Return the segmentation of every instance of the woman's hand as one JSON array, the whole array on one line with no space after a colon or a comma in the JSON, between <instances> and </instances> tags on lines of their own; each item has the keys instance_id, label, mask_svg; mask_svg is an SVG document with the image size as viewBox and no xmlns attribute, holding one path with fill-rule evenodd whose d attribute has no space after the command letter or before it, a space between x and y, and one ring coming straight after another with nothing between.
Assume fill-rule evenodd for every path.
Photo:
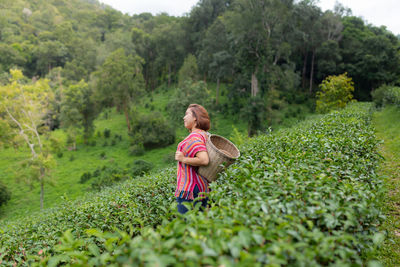
<instances>
[{"instance_id":1,"label":"woman's hand","mask_svg":"<svg viewBox=\"0 0 400 267\"><path fill-rule=\"evenodd\" d=\"M175 156L175 160L179 161L183 163L183 161L185 157L184 158L184 153L180 151L176 151Z\"/></svg>"},{"instance_id":2,"label":"woman's hand","mask_svg":"<svg viewBox=\"0 0 400 267\"><path fill-rule=\"evenodd\" d=\"M179 151L177 151L175 155L175 160L179 161L185 164L187 164L193 166L206 166L209 164L209 160L208 153L205 151L203 151L196 153L195 157L191 158L189 157L185 157L183 153Z\"/></svg>"}]
</instances>

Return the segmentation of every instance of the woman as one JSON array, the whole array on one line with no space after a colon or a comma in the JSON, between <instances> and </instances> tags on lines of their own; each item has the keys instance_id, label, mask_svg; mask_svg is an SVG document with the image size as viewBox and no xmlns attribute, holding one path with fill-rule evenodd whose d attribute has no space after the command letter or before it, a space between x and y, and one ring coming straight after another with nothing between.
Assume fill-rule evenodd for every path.
<instances>
[{"instance_id":1,"label":"woman","mask_svg":"<svg viewBox=\"0 0 400 267\"><path fill-rule=\"evenodd\" d=\"M187 109L184 118L184 126L188 129L190 133L183 141L179 143L174 159L178 161L177 174L177 187L175 193L176 199L178 203L178 211L182 214L186 213L189 210L181 203L186 202L191 202L198 197L202 198L201 201L202 207L206 207L208 198L204 194L209 192L208 183L206 179L197 173L198 166L205 166L209 164L209 159L206 147L207 133L210 127L210 121L209 116L205 108L197 104L191 104ZM198 201L196 201L195 206Z\"/></svg>"}]
</instances>

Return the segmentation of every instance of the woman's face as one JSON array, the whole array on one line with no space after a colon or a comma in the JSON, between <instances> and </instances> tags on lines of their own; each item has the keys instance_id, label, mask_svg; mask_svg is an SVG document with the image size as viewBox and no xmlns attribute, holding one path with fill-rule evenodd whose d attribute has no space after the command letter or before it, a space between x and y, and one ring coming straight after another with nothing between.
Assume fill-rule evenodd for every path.
<instances>
[{"instance_id":1,"label":"woman's face","mask_svg":"<svg viewBox=\"0 0 400 267\"><path fill-rule=\"evenodd\" d=\"M196 119L193 114L193 113L189 107L186 111L185 116L183 118L184 121L184 125L187 129L192 130L196 125Z\"/></svg>"}]
</instances>

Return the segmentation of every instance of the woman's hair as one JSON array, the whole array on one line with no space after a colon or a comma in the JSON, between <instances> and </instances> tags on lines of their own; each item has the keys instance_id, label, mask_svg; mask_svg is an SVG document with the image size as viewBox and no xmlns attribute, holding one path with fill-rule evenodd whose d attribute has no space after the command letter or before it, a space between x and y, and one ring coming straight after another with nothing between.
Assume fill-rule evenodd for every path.
<instances>
[{"instance_id":1,"label":"woman's hair","mask_svg":"<svg viewBox=\"0 0 400 267\"><path fill-rule=\"evenodd\" d=\"M188 108L189 110L189 107L197 121L197 123L196 127L205 131L208 131L210 128L210 119L208 113L204 107L198 104L190 104Z\"/></svg>"}]
</instances>

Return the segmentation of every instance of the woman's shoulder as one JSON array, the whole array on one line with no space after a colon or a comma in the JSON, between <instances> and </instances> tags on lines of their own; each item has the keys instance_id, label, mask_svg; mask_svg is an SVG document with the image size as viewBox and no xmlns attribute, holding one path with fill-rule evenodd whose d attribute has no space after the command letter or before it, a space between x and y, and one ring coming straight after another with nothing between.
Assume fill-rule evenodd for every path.
<instances>
[{"instance_id":1,"label":"woman's shoulder","mask_svg":"<svg viewBox=\"0 0 400 267\"><path fill-rule=\"evenodd\" d=\"M207 136L207 132L203 130L197 130L192 132L188 135L188 139L200 139L205 142Z\"/></svg>"}]
</instances>

